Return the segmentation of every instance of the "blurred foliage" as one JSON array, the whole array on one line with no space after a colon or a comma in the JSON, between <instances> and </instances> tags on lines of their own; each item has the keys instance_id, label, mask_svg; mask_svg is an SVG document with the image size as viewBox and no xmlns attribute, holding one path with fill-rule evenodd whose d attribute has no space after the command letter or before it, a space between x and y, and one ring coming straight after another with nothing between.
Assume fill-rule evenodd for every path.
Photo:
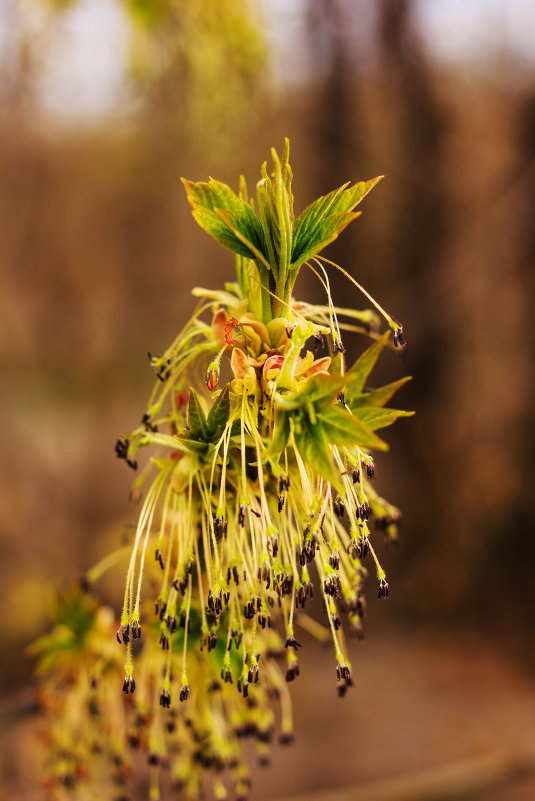
<instances>
[{"instance_id":1,"label":"blurred foliage","mask_svg":"<svg viewBox=\"0 0 535 801\"><path fill-rule=\"evenodd\" d=\"M130 24L129 47L129 69L138 97L144 97L152 113L167 120L165 124L200 149L209 147L216 137L221 145L229 145L235 135L247 125L246 119L253 121L251 98L253 92L267 92L266 71L268 64L268 54L257 3L252 0L117 0L125 10ZM81 0L38 0L50 4L55 11L63 12L72 9Z\"/></svg>"}]
</instances>

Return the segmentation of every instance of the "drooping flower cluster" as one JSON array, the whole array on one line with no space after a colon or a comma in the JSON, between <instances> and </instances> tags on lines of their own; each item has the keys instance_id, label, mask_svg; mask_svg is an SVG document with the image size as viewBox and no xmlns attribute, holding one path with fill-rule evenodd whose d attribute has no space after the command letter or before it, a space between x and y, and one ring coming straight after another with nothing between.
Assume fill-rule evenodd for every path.
<instances>
[{"instance_id":1,"label":"drooping flower cluster","mask_svg":"<svg viewBox=\"0 0 535 801\"><path fill-rule=\"evenodd\" d=\"M390 538L395 538L399 511L379 496L373 485L374 463L370 450L387 448L375 431L409 413L384 407L406 378L375 390L367 390L367 379L383 347L404 346L403 329L370 298L392 329L380 335L376 312L336 308L331 300L326 260L317 255L358 213L353 210L379 179L344 186L314 202L295 220L287 142L281 161L274 151L271 177L264 164L257 189L258 217L242 180L238 197L225 184L184 182L195 220L212 236L236 255L237 281L218 291L193 290L199 302L191 319L164 355L150 358L158 380L138 428L117 441L116 454L136 470L147 450L150 455L134 484L133 499L143 499L127 572L123 609L116 638L125 648L123 689L140 725L134 728L138 742L146 742L151 764L171 761L171 773L188 797L195 798L206 769L214 769L214 790L218 798L226 797L220 771L234 771L238 796L245 795L247 770L239 744L242 736L255 736L262 760L275 723L270 699L275 696L282 702L282 739L292 737L287 684L299 675L297 625L318 626L303 611L314 594L322 597L334 647L334 667L340 695L351 685L351 666L341 623L347 617L350 632L361 638L367 561L377 575L379 599L389 596L389 585L374 551L370 520ZM326 289L327 303L322 306L295 301L292 291L301 265L309 265ZM342 330L366 332L373 341L351 367L346 366ZM144 576L148 569L157 582L154 611L147 615ZM106 646L106 682L117 667ZM282 654L286 663L282 673L274 656ZM124 730L130 738L132 724L125 721ZM150 797L158 797L155 783Z\"/></svg>"}]
</instances>

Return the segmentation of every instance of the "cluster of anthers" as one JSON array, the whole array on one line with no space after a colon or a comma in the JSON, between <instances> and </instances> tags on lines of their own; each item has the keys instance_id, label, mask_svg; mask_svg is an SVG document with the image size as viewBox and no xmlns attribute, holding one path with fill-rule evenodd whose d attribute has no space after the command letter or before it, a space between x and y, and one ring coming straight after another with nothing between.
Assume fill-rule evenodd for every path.
<instances>
[{"instance_id":1,"label":"cluster of anthers","mask_svg":"<svg viewBox=\"0 0 535 801\"><path fill-rule=\"evenodd\" d=\"M390 588L374 549L371 522L390 539L396 539L399 511L379 495L373 484L375 466L370 451L387 447L376 431L408 413L384 406L406 379L370 391L367 379L383 347L404 347L403 329L346 273L388 322L390 330L380 335L377 312L336 308L330 296L328 268L333 263L317 255L358 214L353 210L379 179L343 187L315 201L295 220L287 142L281 161L273 150L273 173L268 176L265 164L257 188L258 217L242 180L239 196L220 182L184 183L195 219L212 237L236 254L237 281L219 291L193 290L199 302L192 318L166 352L150 359L158 380L138 428L117 441L115 453L136 471L144 449L152 454L134 482L133 499L143 500L128 567L122 614L116 637L126 650L123 690L136 707L138 720L149 721L147 737L138 731L138 740L147 740L150 765L170 761L172 774L187 797L194 798L206 769L213 769L215 797L226 798L222 770L234 771L238 798L247 790L247 770L240 739L253 735L263 760L276 723L271 698L281 699L281 741L291 740L292 723L287 684L300 673L297 625L311 632L330 632L334 649L333 667L341 696L352 683L351 668L342 620L347 617L350 633L362 639L365 609L364 582L370 564L378 579L378 598L387 598ZM292 293L300 266L308 265L324 286L328 300L324 306L296 301ZM343 330L360 331L373 340L351 367L346 366ZM313 595L323 599L326 627L305 612ZM153 579L155 609L147 611L143 578L148 569Z\"/></svg>"}]
</instances>

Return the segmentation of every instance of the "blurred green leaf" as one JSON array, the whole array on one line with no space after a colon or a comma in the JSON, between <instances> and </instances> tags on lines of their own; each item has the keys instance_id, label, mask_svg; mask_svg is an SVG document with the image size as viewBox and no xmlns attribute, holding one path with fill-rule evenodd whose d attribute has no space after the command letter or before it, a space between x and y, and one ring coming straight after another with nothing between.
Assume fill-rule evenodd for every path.
<instances>
[{"instance_id":1,"label":"blurred green leaf","mask_svg":"<svg viewBox=\"0 0 535 801\"><path fill-rule=\"evenodd\" d=\"M351 400L349 404L352 409L368 406L382 406L390 400L395 393L411 379L410 375L395 381L376 390L351 396Z\"/></svg>"},{"instance_id":2,"label":"blurred green leaf","mask_svg":"<svg viewBox=\"0 0 535 801\"><path fill-rule=\"evenodd\" d=\"M395 422L398 418L412 416L415 412L390 409L386 409L369 406L357 408L356 414L361 421L372 431L386 427Z\"/></svg>"}]
</instances>

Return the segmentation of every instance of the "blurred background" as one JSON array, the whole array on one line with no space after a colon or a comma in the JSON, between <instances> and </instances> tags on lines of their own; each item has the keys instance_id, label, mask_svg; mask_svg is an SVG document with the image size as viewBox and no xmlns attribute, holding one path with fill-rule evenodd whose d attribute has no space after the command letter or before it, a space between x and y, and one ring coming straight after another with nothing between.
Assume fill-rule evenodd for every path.
<instances>
[{"instance_id":1,"label":"blurred background","mask_svg":"<svg viewBox=\"0 0 535 801\"><path fill-rule=\"evenodd\" d=\"M535 553L534 458L535 75L535 6L528 0L38 0L3 0L0 4L0 350L2 390L0 513L2 616L1 689L5 714L0 761L11 799L40 798L39 760L34 756L34 721L18 714L32 680L28 643L48 628L52 598L120 541L122 527L137 516L128 499L132 474L113 456L115 438L137 425L154 379L145 353L163 351L190 314L192 286L216 287L232 277L233 258L209 239L193 222L179 177L203 181L209 174L236 187L242 171L253 188L262 162L290 136L297 210L338 185L384 173L386 178L363 203L363 215L325 254L349 269L404 327L409 346L404 360L387 353L375 376L376 384L410 373L415 378L399 395L399 405L418 412L386 432L392 452L377 459L377 487L404 512L399 548L381 553L390 581L392 600L378 604L370 582L367 639L351 650L357 688L342 702L335 698L332 654L308 642L294 696L297 743L288 750L275 749L273 767L256 778L252 798L265 799L386 779L500 751L520 753L533 745L535 705L532 566ZM534 799L535 781L529 777L504 788L491 787L483 797L495 801ZM344 305L366 305L349 284L334 274L334 296ZM300 297L321 299L321 292L304 270L297 289ZM117 605L114 582L103 583L102 596ZM346 342L355 357L365 343L357 338Z\"/></svg>"}]
</instances>

